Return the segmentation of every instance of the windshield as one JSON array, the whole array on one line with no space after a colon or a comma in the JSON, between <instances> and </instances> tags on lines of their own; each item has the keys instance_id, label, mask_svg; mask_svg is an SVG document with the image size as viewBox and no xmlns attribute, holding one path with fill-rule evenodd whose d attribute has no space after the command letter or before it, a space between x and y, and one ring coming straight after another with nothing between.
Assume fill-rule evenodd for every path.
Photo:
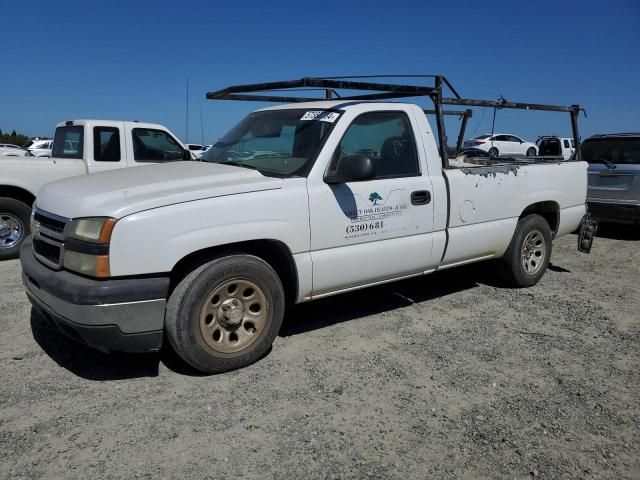
<instances>
[{"instance_id":1,"label":"windshield","mask_svg":"<svg viewBox=\"0 0 640 480\"><path fill-rule=\"evenodd\" d=\"M307 175L320 148L339 117L341 112L322 110L286 109L255 112L249 115L202 155L201 160L206 162L228 164L255 169L266 175L287 176Z\"/></svg>"},{"instance_id":2,"label":"windshield","mask_svg":"<svg viewBox=\"0 0 640 480\"><path fill-rule=\"evenodd\" d=\"M640 138L605 138L607 139L588 140L582 143L581 148L582 159L590 163L636 164L640 164Z\"/></svg>"}]
</instances>

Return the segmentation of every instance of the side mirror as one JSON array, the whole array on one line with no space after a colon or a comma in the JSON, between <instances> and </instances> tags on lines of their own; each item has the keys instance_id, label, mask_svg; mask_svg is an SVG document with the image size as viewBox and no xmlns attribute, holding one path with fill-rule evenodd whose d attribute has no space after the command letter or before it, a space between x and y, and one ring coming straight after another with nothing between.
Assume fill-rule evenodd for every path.
<instances>
[{"instance_id":1,"label":"side mirror","mask_svg":"<svg viewBox=\"0 0 640 480\"><path fill-rule=\"evenodd\" d=\"M375 170L371 158L360 155L353 155L340 158L334 173L325 176L325 182L329 184L336 184L369 180L375 177Z\"/></svg>"}]
</instances>

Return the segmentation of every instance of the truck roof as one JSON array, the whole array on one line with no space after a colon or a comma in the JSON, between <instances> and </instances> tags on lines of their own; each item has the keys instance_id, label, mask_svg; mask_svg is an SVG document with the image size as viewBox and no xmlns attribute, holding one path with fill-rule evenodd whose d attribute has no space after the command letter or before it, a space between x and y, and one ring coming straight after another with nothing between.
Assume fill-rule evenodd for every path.
<instances>
[{"instance_id":1,"label":"truck roof","mask_svg":"<svg viewBox=\"0 0 640 480\"><path fill-rule=\"evenodd\" d=\"M96 119L75 119L58 123L55 127L72 126L85 126L98 124L104 126L119 126L123 123L135 124L137 126L143 128L152 128L165 130L168 128L163 125L154 123L140 122L136 120L131 121L129 120L118 120Z\"/></svg>"},{"instance_id":2,"label":"truck roof","mask_svg":"<svg viewBox=\"0 0 640 480\"><path fill-rule=\"evenodd\" d=\"M640 132L622 132L620 133L613 133L599 134L595 134L590 137L590 139L597 138L619 137L636 137L640 136Z\"/></svg>"}]
</instances>

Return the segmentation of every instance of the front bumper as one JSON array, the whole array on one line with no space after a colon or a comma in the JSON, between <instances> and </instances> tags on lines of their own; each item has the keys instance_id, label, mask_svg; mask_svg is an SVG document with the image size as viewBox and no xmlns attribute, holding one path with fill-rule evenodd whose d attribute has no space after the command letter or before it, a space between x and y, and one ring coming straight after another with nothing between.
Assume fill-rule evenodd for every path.
<instances>
[{"instance_id":1,"label":"front bumper","mask_svg":"<svg viewBox=\"0 0 640 480\"><path fill-rule=\"evenodd\" d=\"M80 276L67 271L54 271L40 263L33 254L31 237L27 237L22 245L20 257L23 271L23 280L26 293L33 306L56 325L64 334L80 342L103 351L149 352L159 350L162 344L165 306L169 287L169 278L165 276L106 280L96 280Z\"/></svg>"},{"instance_id":2,"label":"front bumper","mask_svg":"<svg viewBox=\"0 0 640 480\"><path fill-rule=\"evenodd\" d=\"M640 223L640 204L624 203L610 203L587 200L588 210L594 218L602 221L606 221L618 223L636 224Z\"/></svg>"}]
</instances>

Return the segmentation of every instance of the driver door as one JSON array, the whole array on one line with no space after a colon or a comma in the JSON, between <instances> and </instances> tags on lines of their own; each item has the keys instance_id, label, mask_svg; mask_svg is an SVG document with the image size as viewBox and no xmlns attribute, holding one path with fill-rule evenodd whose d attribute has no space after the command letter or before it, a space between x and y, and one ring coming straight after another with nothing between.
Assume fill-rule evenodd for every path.
<instances>
[{"instance_id":1,"label":"driver door","mask_svg":"<svg viewBox=\"0 0 640 480\"><path fill-rule=\"evenodd\" d=\"M346 290L364 285L424 272L431 264L433 218L432 187L430 177L421 171L420 165L425 165L423 149L416 148L415 122L403 111L366 112L355 118L346 131L332 157L327 174L333 171L342 157L357 155L369 157L374 165L375 176L367 180L330 184L320 180L308 183L309 197L311 240L311 255L313 266L313 296L317 297L335 291Z\"/></svg>"}]
</instances>

